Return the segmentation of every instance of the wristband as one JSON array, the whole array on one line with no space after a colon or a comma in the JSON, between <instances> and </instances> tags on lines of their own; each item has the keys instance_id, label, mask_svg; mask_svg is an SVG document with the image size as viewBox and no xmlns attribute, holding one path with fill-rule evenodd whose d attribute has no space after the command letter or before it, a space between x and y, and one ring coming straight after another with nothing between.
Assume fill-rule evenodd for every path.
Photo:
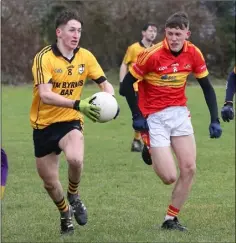
<instances>
[{"instance_id":1,"label":"wristband","mask_svg":"<svg viewBox=\"0 0 236 243\"><path fill-rule=\"evenodd\" d=\"M233 102L231 101L225 101L224 106L229 105L229 106L233 106Z\"/></svg>"},{"instance_id":2,"label":"wristband","mask_svg":"<svg viewBox=\"0 0 236 243\"><path fill-rule=\"evenodd\" d=\"M81 110L79 108L80 100L75 100L73 107L73 109L77 110Z\"/></svg>"}]
</instances>

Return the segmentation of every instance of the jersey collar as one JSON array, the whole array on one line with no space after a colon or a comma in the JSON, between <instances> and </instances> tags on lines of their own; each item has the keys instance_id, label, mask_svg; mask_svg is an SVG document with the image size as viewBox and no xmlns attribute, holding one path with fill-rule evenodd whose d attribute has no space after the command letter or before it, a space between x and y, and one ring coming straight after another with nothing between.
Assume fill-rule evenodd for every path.
<instances>
[{"instance_id":1,"label":"jersey collar","mask_svg":"<svg viewBox=\"0 0 236 243\"><path fill-rule=\"evenodd\" d=\"M61 56L62 57L69 62L73 62L72 61L74 58L75 54L79 51L80 47L75 48L74 53L74 55L71 60L70 60L63 56L59 49L58 48L56 43L55 43L51 45L52 49L52 50L55 56Z\"/></svg>"},{"instance_id":2,"label":"jersey collar","mask_svg":"<svg viewBox=\"0 0 236 243\"><path fill-rule=\"evenodd\" d=\"M139 44L140 46L145 47L141 40L140 39Z\"/></svg>"},{"instance_id":3,"label":"jersey collar","mask_svg":"<svg viewBox=\"0 0 236 243\"><path fill-rule=\"evenodd\" d=\"M140 39L139 44L139 45L145 48L146 48ZM153 45L153 43L152 43L150 47L154 46Z\"/></svg>"}]
</instances>

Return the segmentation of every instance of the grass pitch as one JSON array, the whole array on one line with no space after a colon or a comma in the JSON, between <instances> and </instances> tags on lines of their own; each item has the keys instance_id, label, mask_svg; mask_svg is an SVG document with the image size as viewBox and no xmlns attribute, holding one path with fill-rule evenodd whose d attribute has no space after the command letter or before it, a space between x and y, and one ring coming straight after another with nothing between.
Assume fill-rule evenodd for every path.
<instances>
[{"instance_id":1,"label":"grass pitch","mask_svg":"<svg viewBox=\"0 0 236 243\"><path fill-rule=\"evenodd\" d=\"M181 223L189 228L189 232L164 232L160 229L170 198L172 186L165 186L154 173L151 167L144 164L139 153L131 153L130 149L133 133L131 126L131 115L125 100L117 95L121 110L119 118L107 124L95 124L87 120L85 122L85 164L80 188L82 198L88 210L89 216L89 223L83 227L78 227L75 222L76 229L73 236L64 238L59 237L59 215L55 206L51 201L44 189L35 168L32 139L32 131L29 121L29 111L31 103L31 87L2 87L2 145L9 155L9 175L4 199L2 203L2 242L235 242L235 133L234 122L228 123L222 123L223 134L220 139L210 139L208 134L209 118L209 113L200 87L188 87L187 92L197 144L197 173L190 197L179 216ZM66 191L67 185L67 165L62 155L60 169L61 180ZM216 88L219 110L224 99L224 88ZM99 91L95 86L86 86L84 90L84 97Z\"/></svg>"}]
</instances>

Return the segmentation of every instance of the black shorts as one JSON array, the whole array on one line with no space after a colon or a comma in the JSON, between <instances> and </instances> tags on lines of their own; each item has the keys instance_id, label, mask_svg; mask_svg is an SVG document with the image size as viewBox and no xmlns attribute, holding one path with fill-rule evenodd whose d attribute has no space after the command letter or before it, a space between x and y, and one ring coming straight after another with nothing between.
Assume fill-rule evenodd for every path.
<instances>
[{"instance_id":1,"label":"black shorts","mask_svg":"<svg viewBox=\"0 0 236 243\"><path fill-rule=\"evenodd\" d=\"M82 132L83 130L83 126L79 120L74 120L76 121L54 123L45 128L41 129L34 129L33 132L34 149L35 157L39 158L52 153L54 151L57 155L61 153L61 150L58 145L60 140L68 133L72 130L76 129Z\"/></svg>"}]
</instances>

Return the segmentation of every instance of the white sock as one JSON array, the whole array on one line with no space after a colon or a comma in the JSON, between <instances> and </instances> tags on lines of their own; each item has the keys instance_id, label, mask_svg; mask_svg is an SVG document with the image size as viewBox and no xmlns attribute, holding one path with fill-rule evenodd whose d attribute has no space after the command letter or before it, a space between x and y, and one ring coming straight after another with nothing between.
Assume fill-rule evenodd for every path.
<instances>
[{"instance_id":1,"label":"white sock","mask_svg":"<svg viewBox=\"0 0 236 243\"><path fill-rule=\"evenodd\" d=\"M170 220L174 220L174 216L166 215L164 221Z\"/></svg>"}]
</instances>

